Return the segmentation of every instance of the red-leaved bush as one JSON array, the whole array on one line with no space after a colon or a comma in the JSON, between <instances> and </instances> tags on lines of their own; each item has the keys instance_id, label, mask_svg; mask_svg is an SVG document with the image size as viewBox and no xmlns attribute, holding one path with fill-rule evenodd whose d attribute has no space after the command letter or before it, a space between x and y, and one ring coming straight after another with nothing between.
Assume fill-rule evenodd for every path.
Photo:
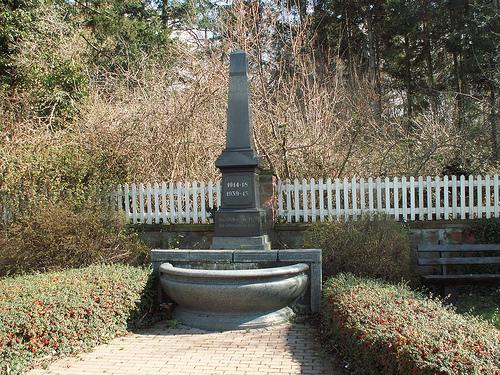
<instances>
[{"instance_id":1,"label":"red-leaved bush","mask_svg":"<svg viewBox=\"0 0 500 375\"><path fill-rule=\"evenodd\" d=\"M458 314L451 308L444 305L437 299L430 298L421 293L412 290L404 284L395 285L372 279L356 277L350 274L341 274L328 280L323 291L322 328L331 342L346 359L354 373L369 374L500 374L500 333L492 324L471 316Z\"/></svg>"},{"instance_id":2,"label":"red-leaved bush","mask_svg":"<svg viewBox=\"0 0 500 375\"><path fill-rule=\"evenodd\" d=\"M0 375L21 373L33 365L41 363L56 357L88 350L101 343L106 342L116 336L125 334L127 329L145 324L154 305L156 294L152 285L151 271L147 269L116 264L117 265L95 265L85 268L42 274L12 277L0 279Z\"/></svg>"}]
</instances>

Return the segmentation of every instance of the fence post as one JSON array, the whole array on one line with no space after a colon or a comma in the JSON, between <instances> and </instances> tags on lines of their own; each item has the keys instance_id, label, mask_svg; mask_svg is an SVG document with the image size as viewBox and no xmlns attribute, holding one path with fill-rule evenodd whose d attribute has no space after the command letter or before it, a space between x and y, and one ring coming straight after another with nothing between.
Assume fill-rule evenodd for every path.
<instances>
[{"instance_id":1,"label":"fence post","mask_svg":"<svg viewBox=\"0 0 500 375\"><path fill-rule=\"evenodd\" d=\"M483 207L482 194L482 186L483 184L482 177L483 176L479 175L477 177L477 218L480 219L482 218Z\"/></svg>"},{"instance_id":2,"label":"fence post","mask_svg":"<svg viewBox=\"0 0 500 375\"><path fill-rule=\"evenodd\" d=\"M343 183L344 207L344 219L347 220L349 219L350 210L349 209L349 184L347 178L344 178Z\"/></svg>"},{"instance_id":3,"label":"fence post","mask_svg":"<svg viewBox=\"0 0 500 375\"><path fill-rule=\"evenodd\" d=\"M201 222L203 223L207 223L206 210L206 196L205 183L203 180L200 185L200 202L201 218Z\"/></svg>"},{"instance_id":4,"label":"fence post","mask_svg":"<svg viewBox=\"0 0 500 375\"><path fill-rule=\"evenodd\" d=\"M185 197L185 221L188 225L191 221L191 204L190 200L191 194L190 184L189 182L185 182L185 191L184 189Z\"/></svg>"},{"instance_id":5,"label":"fence post","mask_svg":"<svg viewBox=\"0 0 500 375\"><path fill-rule=\"evenodd\" d=\"M308 209L307 190L307 182L305 178L302 181L302 193L303 213L303 218L304 222L308 222Z\"/></svg>"},{"instance_id":6,"label":"fence post","mask_svg":"<svg viewBox=\"0 0 500 375\"><path fill-rule=\"evenodd\" d=\"M414 221L416 217L415 212L416 208L415 189L415 180L414 176L410 176L410 220Z\"/></svg>"},{"instance_id":7,"label":"fence post","mask_svg":"<svg viewBox=\"0 0 500 375\"><path fill-rule=\"evenodd\" d=\"M286 181L286 214L287 220L288 222L292 222L292 209L291 190L291 182L288 178Z\"/></svg>"},{"instance_id":8,"label":"fence post","mask_svg":"<svg viewBox=\"0 0 500 375\"><path fill-rule=\"evenodd\" d=\"M485 177L485 215L488 220L491 216L491 196L490 191L491 193L490 184L491 184L490 177L491 176L487 175Z\"/></svg>"},{"instance_id":9,"label":"fence post","mask_svg":"<svg viewBox=\"0 0 500 375\"><path fill-rule=\"evenodd\" d=\"M353 220L357 220L357 184L356 179L357 178L353 177L351 183L351 188L352 194L351 192L352 202L352 216Z\"/></svg>"},{"instance_id":10,"label":"fence post","mask_svg":"<svg viewBox=\"0 0 500 375\"><path fill-rule=\"evenodd\" d=\"M362 217L365 211L365 183L364 178L360 178L359 187L360 187L359 191L360 209L360 214Z\"/></svg>"},{"instance_id":11,"label":"fence post","mask_svg":"<svg viewBox=\"0 0 500 375\"><path fill-rule=\"evenodd\" d=\"M131 216L130 209L130 203L129 199L130 199L129 185L127 184L128 183L124 184L124 201L125 215L128 223L130 223Z\"/></svg>"},{"instance_id":12,"label":"fence post","mask_svg":"<svg viewBox=\"0 0 500 375\"><path fill-rule=\"evenodd\" d=\"M139 186L139 211L140 209L139 215L139 219L141 223L145 223L146 220L145 215L144 195L144 187L143 183L140 183Z\"/></svg>"},{"instance_id":13,"label":"fence post","mask_svg":"<svg viewBox=\"0 0 500 375\"><path fill-rule=\"evenodd\" d=\"M408 218L408 211L407 192L407 180L405 175L401 179L401 187L402 207L402 217L404 222L406 222Z\"/></svg>"},{"instance_id":14,"label":"fence post","mask_svg":"<svg viewBox=\"0 0 500 375\"><path fill-rule=\"evenodd\" d=\"M138 222L137 207L137 193L136 184L134 183L132 183L132 219L134 224Z\"/></svg>"},{"instance_id":15,"label":"fence post","mask_svg":"<svg viewBox=\"0 0 500 375\"><path fill-rule=\"evenodd\" d=\"M153 186L154 198L154 208L155 224L159 224L160 222L160 211L159 192L159 186L157 182L155 181Z\"/></svg>"},{"instance_id":16,"label":"fence post","mask_svg":"<svg viewBox=\"0 0 500 375\"><path fill-rule=\"evenodd\" d=\"M310 193L311 213L311 220L312 222L316 222L316 198L315 200L316 194L316 187L314 178L311 178L310 183Z\"/></svg>"},{"instance_id":17,"label":"fence post","mask_svg":"<svg viewBox=\"0 0 500 375\"><path fill-rule=\"evenodd\" d=\"M377 177L376 180L376 186L377 192L376 190L377 196L377 212L379 213L383 212L382 197L382 183L380 177Z\"/></svg>"},{"instance_id":18,"label":"fence post","mask_svg":"<svg viewBox=\"0 0 500 375\"><path fill-rule=\"evenodd\" d=\"M295 178L294 183L294 203L295 221L296 223L300 222L300 217L299 206L300 202L299 197L299 182L297 178Z\"/></svg>"},{"instance_id":19,"label":"fence post","mask_svg":"<svg viewBox=\"0 0 500 375\"><path fill-rule=\"evenodd\" d=\"M147 222L148 224L152 224L152 216L153 218L152 211L152 195L151 186L150 182L148 182L146 187L147 201Z\"/></svg>"},{"instance_id":20,"label":"fence post","mask_svg":"<svg viewBox=\"0 0 500 375\"><path fill-rule=\"evenodd\" d=\"M161 187L161 191L162 211L162 221L164 225L167 223L167 198L166 200L167 191L166 182L162 182Z\"/></svg>"},{"instance_id":21,"label":"fence post","mask_svg":"<svg viewBox=\"0 0 500 375\"><path fill-rule=\"evenodd\" d=\"M443 178L443 208L444 220L449 220L449 196L448 192L449 186L448 176L445 175Z\"/></svg>"},{"instance_id":22,"label":"fence post","mask_svg":"<svg viewBox=\"0 0 500 375\"><path fill-rule=\"evenodd\" d=\"M393 189L394 209L394 216L395 220L399 220L399 197L398 193L399 187L398 178L396 177L394 177L393 182Z\"/></svg>"},{"instance_id":23,"label":"fence post","mask_svg":"<svg viewBox=\"0 0 500 375\"><path fill-rule=\"evenodd\" d=\"M499 180L498 175L495 175L494 178L493 184L494 204L494 217L498 217L499 215Z\"/></svg>"},{"instance_id":24,"label":"fence post","mask_svg":"<svg viewBox=\"0 0 500 375\"><path fill-rule=\"evenodd\" d=\"M384 182L385 194L385 202L386 214L389 215L390 215L391 211L391 207L390 202L391 202L390 195L390 188L389 179L390 178L386 177Z\"/></svg>"},{"instance_id":25,"label":"fence post","mask_svg":"<svg viewBox=\"0 0 500 375\"><path fill-rule=\"evenodd\" d=\"M368 180L368 205L370 213L371 214L373 213L374 209L373 190L373 181L372 177L369 177Z\"/></svg>"},{"instance_id":26,"label":"fence post","mask_svg":"<svg viewBox=\"0 0 500 375\"><path fill-rule=\"evenodd\" d=\"M192 192L193 198L192 196L193 206L193 221L194 223L198 223L198 184L196 181L192 181Z\"/></svg>"},{"instance_id":27,"label":"fence post","mask_svg":"<svg viewBox=\"0 0 500 375\"><path fill-rule=\"evenodd\" d=\"M212 181L209 181L208 186L208 201L210 210L214 211L216 207L214 205L214 194L213 185Z\"/></svg>"},{"instance_id":28,"label":"fence post","mask_svg":"<svg viewBox=\"0 0 500 375\"><path fill-rule=\"evenodd\" d=\"M324 197L323 188L324 188L323 184L323 180L321 177L318 181L318 190L319 208L319 212L320 222L323 222L324 220L325 213L324 210Z\"/></svg>"},{"instance_id":29,"label":"fence post","mask_svg":"<svg viewBox=\"0 0 500 375\"><path fill-rule=\"evenodd\" d=\"M328 216L328 217L330 221L331 221L333 217L333 210L332 191L332 183L331 178L328 178L326 183L327 195Z\"/></svg>"},{"instance_id":30,"label":"fence post","mask_svg":"<svg viewBox=\"0 0 500 375\"><path fill-rule=\"evenodd\" d=\"M451 180L452 190L452 219L456 219L458 214L458 205L457 201L458 197L457 190L458 188L457 183L457 179L455 175L453 175Z\"/></svg>"},{"instance_id":31,"label":"fence post","mask_svg":"<svg viewBox=\"0 0 500 375\"><path fill-rule=\"evenodd\" d=\"M439 176L436 176L435 179L435 203L436 209L435 207L436 216L436 220L440 220L441 218L441 211L440 188L440 184L441 180Z\"/></svg>"},{"instance_id":32,"label":"fence post","mask_svg":"<svg viewBox=\"0 0 500 375\"><path fill-rule=\"evenodd\" d=\"M183 191L181 182L177 182L177 191L176 189L177 195L177 217L178 223L182 223L183 221L182 199Z\"/></svg>"},{"instance_id":33,"label":"fence post","mask_svg":"<svg viewBox=\"0 0 500 375\"><path fill-rule=\"evenodd\" d=\"M335 186L336 206L336 219L339 220L340 220L341 214L341 205L340 186L340 181L337 177L335 180Z\"/></svg>"},{"instance_id":34,"label":"fence post","mask_svg":"<svg viewBox=\"0 0 500 375\"><path fill-rule=\"evenodd\" d=\"M461 174L460 179L460 219L465 220L466 218L466 185L465 176Z\"/></svg>"},{"instance_id":35,"label":"fence post","mask_svg":"<svg viewBox=\"0 0 500 375\"><path fill-rule=\"evenodd\" d=\"M433 216L432 209L432 191L431 178L432 177L428 176L426 178L426 184L427 204L427 220L432 220Z\"/></svg>"}]
</instances>

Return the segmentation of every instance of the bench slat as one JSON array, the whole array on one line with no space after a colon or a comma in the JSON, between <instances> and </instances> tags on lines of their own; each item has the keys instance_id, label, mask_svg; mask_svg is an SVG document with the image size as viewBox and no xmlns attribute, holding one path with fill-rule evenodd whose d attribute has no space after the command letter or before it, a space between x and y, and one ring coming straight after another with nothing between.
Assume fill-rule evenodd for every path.
<instances>
[{"instance_id":1,"label":"bench slat","mask_svg":"<svg viewBox=\"0 0 500 375\"><path fill-rule=\"evenodd\" d=\"M462 280L473 281L482 281L480 280L489 281L500 281L500 274L465 274L461 275L426 275L422 277L426 280L439 282L437 281L458 281Z\"/></svg>"},{"instance_id":2,"label":"bench slat","mask_svg":"<svg viewBox=\"0 0 500 375\"><path fill-rule=\"evenodd\" d=\"M417 252L463 252L496 251L500 251L500 244L424 244L417 247Z\"/></svg>"},{"instance_id":3,"label":"bench slat","mask_svg":"<svg viewBox=\"0 0 500 375\"><path fill-rule=\"evenodd\" d=\"M418 257L418 265L462 265L485 264L500 264L500 257L460 257L438 258L426 258Z\"/></svg>"}]
</instances>

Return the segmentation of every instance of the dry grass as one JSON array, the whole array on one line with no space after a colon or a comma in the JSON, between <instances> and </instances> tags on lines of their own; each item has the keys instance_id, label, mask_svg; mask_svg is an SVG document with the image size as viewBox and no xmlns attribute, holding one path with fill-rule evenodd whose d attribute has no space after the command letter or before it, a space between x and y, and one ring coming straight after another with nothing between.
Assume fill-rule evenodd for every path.
<instances>
[{"instance_id":1,"label":"dry grass","mask_svg":"<svg viewBox=\"0 0 500 375\"><path fill-rule=\"evenodd\" d=\"M36 272L60 270L70 268L77 268L96 263L123 263L135 265L145 264L149 253L148 248L138 240L137 235L128 234L124 229L124 221L119 217L99 207L87 207L75 213L72 207L61 204L44 204L28 216L23 216L14 222L0 227L0 246L2 250L0 260L0 276L9 275L25 272Z\"/></svg>"}]
</instances>

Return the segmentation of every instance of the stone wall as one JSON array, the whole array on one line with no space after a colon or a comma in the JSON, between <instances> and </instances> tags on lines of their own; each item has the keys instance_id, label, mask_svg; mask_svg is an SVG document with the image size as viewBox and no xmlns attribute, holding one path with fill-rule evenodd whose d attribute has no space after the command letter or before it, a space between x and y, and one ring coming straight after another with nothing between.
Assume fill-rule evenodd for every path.
<instances>
[{"instance_id":1,"label":"stone wall","mask_svg":"<svg viewBox=\"0 0 500 375\"><path fill-rule=\"evenodd\" d=\"M174 249L209 249L213 235L213 224L178 224L169 226L157 225L134 225L133 227L138 231L140 238L153 248ZM415 222L410 224L411 239L413 248L420 244L455 243L474 243L475 239L468 231L468 222L460 221L431 221L427 222ZM269 234L273 249L292 249L303 248L304 242L304 231L310 226L306 224L276 224Z\"/></svg>"},{"instance_id":2,"label":"stone wall","mask_svg":"<svg viewBox=\"0 0 500 375\"><path fill-rule=\"evenodd\" d=\"M415 250L417 246L423 244L436 244L440 243L445 244L470 243L475 243L475 238L468 232L468 221L430 221L426 222L413 222L409 224L412 246ZM303 232L310 226L307 224L279 224L275 226L275 232L272 236L274 246L278 248L298 248L303 247Z\"/></svg>"},{"instance_id":3,"label":"stone wall","mask_svg":"<svg viewBox=\"0 0 500 375\"><path fill-rule=\"evenodd\" d=\"M169 225L143 224L137 224L129 226L138 233L140 239L152 248L157 249L209 249L213 238L214 224L179 224Z\"/></svg>"}]
</instances>

